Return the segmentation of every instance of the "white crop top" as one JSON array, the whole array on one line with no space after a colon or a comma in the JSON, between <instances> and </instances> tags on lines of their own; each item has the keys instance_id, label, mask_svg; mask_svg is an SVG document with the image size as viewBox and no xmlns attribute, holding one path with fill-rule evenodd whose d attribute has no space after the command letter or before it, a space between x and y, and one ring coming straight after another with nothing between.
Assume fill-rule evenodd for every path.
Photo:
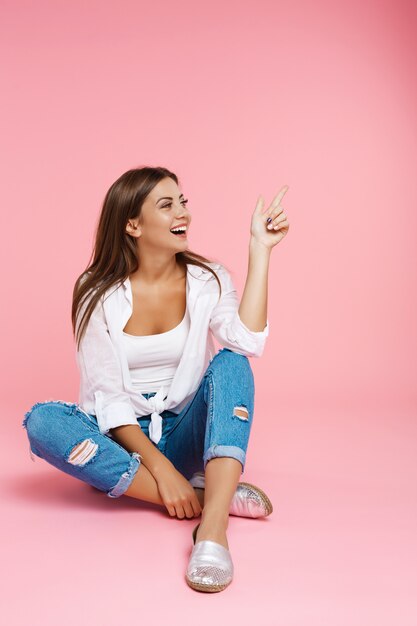
<instances>
[{"instance_id":1,"label":"white crop top","mask_svg":"<svg viewBox=\"0 0 417 626\"><path fill-rule=\"evenodd\" d=\"M123 343L127 358L133 386L137 388L140 393L158 391L161 387L165 387L165 395L167 395L176 370L181 358L190 327L188 308L181 322L171 330L158 334L139 336L133 335L123 332Z\"/></svg>"}]
</instances>

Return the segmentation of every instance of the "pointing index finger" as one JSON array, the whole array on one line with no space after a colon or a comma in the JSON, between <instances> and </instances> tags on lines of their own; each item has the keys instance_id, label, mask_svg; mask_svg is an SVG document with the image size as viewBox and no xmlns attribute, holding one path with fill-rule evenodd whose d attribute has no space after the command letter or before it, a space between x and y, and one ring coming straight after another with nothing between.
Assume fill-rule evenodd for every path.
<instances>
[{"instance_id":1,"label":"pointing index finger","mask_svg":"<svg viewBox=\"0 0 417 626\"><path fill-rule=\"evenodd\" d=\"M289 188L288 184L287 186L286 184L278 193L275 197L272 203L273 206L276 207L279 205L282 199Z\"/></svg>"}]
</instances>

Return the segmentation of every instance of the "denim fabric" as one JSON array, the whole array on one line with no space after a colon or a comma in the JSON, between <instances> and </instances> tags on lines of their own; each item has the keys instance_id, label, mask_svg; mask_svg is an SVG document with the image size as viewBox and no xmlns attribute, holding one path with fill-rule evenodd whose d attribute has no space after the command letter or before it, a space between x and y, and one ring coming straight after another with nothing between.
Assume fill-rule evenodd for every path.
<instances>
[{"instance_id":1,"label":"denim fabric","mask_svg":"<svg viewBox=\"0 0 417 626\"><path fill-rule=\"evenodd\" d=\"M222 348L211 360L192 399L179 414L169 410L163 411L163 430L161 439L156 446L189 481L195 472L204 470L209 460L216 457L232 457L241 462L243 474L254 409L254 379L251 367L247 356ZM31 452L61 470L105 492L109 497L118 498L128 489L141 463L141 456L136 452L130 453L113 439L99 432L96 416L87 413L74 403L52 400L37 403L26 413L22 424L28 435ZM137 417L137 421L144 433L149 437L149 425L151 420L150 416ZM73 448L81 443L84 451L74 460ZM143 395L149 397L157 392L151 392Z\"/></svg>"}]
</instances>

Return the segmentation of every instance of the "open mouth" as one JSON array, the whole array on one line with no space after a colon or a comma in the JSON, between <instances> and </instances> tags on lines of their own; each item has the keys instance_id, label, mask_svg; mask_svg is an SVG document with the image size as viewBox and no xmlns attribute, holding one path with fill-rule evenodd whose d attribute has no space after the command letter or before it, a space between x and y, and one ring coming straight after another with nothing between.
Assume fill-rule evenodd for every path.
<instances>
[{"instance_id":1,"label":"open mouth","mask_svg":"<svg viewBox=\"0 0 417 626\"><path fill-rule=\"evenodd\" d=\"M170 232L176 236L182 238L186 238L187 235L186 230L187 230L186 227L181 227L183 228L173 229Z\"/></svg>"}]
</instances>

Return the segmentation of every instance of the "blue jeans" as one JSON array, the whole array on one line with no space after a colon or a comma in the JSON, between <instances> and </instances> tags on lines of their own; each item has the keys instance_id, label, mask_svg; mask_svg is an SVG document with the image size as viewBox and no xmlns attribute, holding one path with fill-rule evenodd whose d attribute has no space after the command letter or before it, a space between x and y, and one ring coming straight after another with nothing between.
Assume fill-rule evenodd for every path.
<instances>
[{"instance_id":1,"label":"blue jeans","mask_svg":"<svg viewBox=\"0 0 417 626\"><path fill-rule=\"evenodd\" d=\"M173 464L180 473L189 480L196 471L204 471L209 460L216 457L232 457L241 462L243 474L254 408L254 378L248 358L223 347L211 360L194 396L178 415L166 409L162 414L162 436L158 444L153 443ZM76 403L57 401L37 402L25 415L22 425L27 431L31 452L61 470L105 492L110 498L120 497L129 487L141 463L141 456L136 452L130 453L112 438L99 432L96 416L86 413ZM138 424L149 438L150 415L137 417ZM157 392L143 394L148 397Z\"/></svg>"}]
</instances>

